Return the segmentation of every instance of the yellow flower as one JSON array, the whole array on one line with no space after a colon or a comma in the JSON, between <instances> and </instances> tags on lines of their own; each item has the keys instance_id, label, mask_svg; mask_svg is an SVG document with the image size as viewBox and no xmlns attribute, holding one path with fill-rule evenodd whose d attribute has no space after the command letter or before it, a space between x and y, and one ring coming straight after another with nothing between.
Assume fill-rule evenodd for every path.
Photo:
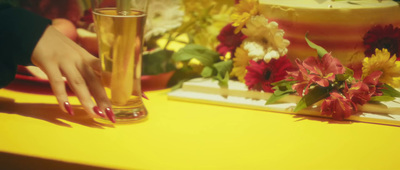
<instances>
[{"instance_id":1,"label":"yellow flower","mask_svg":"<svg viewBox=\"0 0 400 170\"><path fill-rule=\"evenodd\" d=\"M204 66L198 59L194 58L192 58L189 62L188 64L192 69L195 73L199 73L200 74L202 70L204 67Z\"/></svg>"},{"instance_id":2,"label":"yellow flower","mask_svg":"<svg viewBox=\"0 0 400 170\"><path fill-rule=\"evenodd\" d=\"M246 68L249 64L249 62L252 58L248 56L248 51L244 49L242 48L244 47L237 47L235 53L235 58L233 58L233 68L230 75L238 78L239 81L243 82L245 81L244 78L247 72Z\"/></svg>"},{"instance_id":3,"label":"yellow flower","mask_svg":"<svg viewBox=\"0 0 400 170\"><path fill-rule=\"evenodd\" d=\"M246 24L247 20L253 16L257 15L259 13L258 6L259 8L259 4L258 0L241 0L239 4L235 5L236 8L234 13L231 16L231 20L232 18L233 22L232 26L236 27L235 32L236 33L238 33L243 27Z\"/></svg>"},{"instance_id":4,"label":"yellow flower","mask_svg":"<svg viewBox=\"0 0 400 170\"><path fill-rule=\"evenodd\" d=\"M232 54L231 56L231 52L228 52L224 55L226 56L220 56L220 60L226 61L231 60Z\"/></svg>"},{"instance_id":5,"label":"yellow flower","mask_svg":"<svg viewBox=\"0 0 400 170\"><path fill-rule=\"evenodd\" d=\"M368 57L364 58L363 62L363 66L362 70L363 74L362 76L365 77L367 76L375 71L382 71L382 74L379 80L380 82L388 84L396 88L400 86L400 61L396 61L396 54L391 57L390 56L390 51L389 53L387 49L378 50L380 49L375 49L375 54L373 55L369 58Z\"/></svg>"},{"instance_id":6,"label":"yellow flower","mask_svg":"<svg viewBox=\"0 0 400 170\"><path fill-rule=\"evenodd\" d=\"M204 3L204 0L184 0L183 2L185 10L188 15L190 15L194 13L199 13L200 10L201 12L201 8L205 9L209 4ZM210 2L213 3L215 2ZM206 4L207 6L205 6Z\"/></svg>"},{"instance_id":7,"label":"yellow flower","mask_svg":"<svg viewBox=\"0 0 400 170\"><path fill-rule=\"evenodd\" d=\"M212 1L208 0L185 0L184 2L186 14L185 23L187 25L181 26L187 29L182 31L190 36L195 44L199 44L211 49L215 49L219 42L216 37L217 37L223 27L229 23L229 18L232 13L234 9L233 6L230 6L221 2Z\"/></svg>"},{"instance_id":8,"label":"yellow flower","mask_svg":"<svg viewBox=\"0 0 400 170\"><path fill-rule=\"evenodd\" d=\"M229 16L232 12L234 8L223 5L218 12L216 12L208 17L208 21L202 24L198 24L202 26L202 27L199 26L196 33L193 34L193 40L195 44L199 44L209 48L211 49L215 49L220 42L216 38L219 34L221 29L229 23Z\"/></svg>"}]
</instances>

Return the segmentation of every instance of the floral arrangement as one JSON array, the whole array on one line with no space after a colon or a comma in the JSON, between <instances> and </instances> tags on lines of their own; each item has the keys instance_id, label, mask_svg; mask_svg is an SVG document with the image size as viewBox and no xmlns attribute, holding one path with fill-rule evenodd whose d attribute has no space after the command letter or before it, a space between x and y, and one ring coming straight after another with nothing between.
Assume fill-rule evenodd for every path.
<instances>
[{"instance_id":1,"label":"floral arrangement","mask_svg":"<svg viewBox=\"0 0 400 170\"><path fill-rule=\"evenodd\" d=\"M305 39L310 47L316 50L319 55L307 58L303 60L296 59L293 64L286 56L290 42L284 38L284 30L280 29L278 23L269 20L258 12L258 0L242 0L237 3L231 16L232 22L223 27L217 37L220 43L215 50L192 44L187 45L173 55L173 59L178 62L185 62L187 67L176 71L179 72L199 70L199 74L190 76L200 76L217 80L221 88L228 87L228 80L235 80L245 83L249 90L273 93L265 104L271 104L288 95L297 95L301 97L294 110L296 112L316 104L320 106L320 111L322 115L330 116L339 121L359 112L359 107L369 102L391 101L400 96L400 92L394 89L400 87L400 63L399 59L400 47L400 29L392 25L376 26L370 29L365 35L363 39L366 48L364 59L360 62L345 66L341 62L322 47L314 43L305 34ZM201 63L194 67L190 67L189 61L197 59Z\"/></svg>"},{"instance_id":2,"label":"floral arrangement","mask_svg":"<svg viewBox=\"0 0 400 170\"><path fill-rule=\"evenodd\" d=\"M365 50L362 62L344 65L334 56L322 47L314 43L305 35L305 39L311 48L315 49L318 55L301 60L290 61L286 56L290 42L284 38L285 33L276 22L270 21L258 11L259 5L258 0L246 0L236 1L235 7L207 0L150 0L144 40L147 51L143 56L143 75L154 75L172 71L174 73L169 82L169 86L179 87L185 81L197 77L211 78L217 81L221 88L229 87L229 81L234 80L242 82L251 90L272 93L266 104L271 104L288 95L297 95L301 97L294 110L296 112L313 105L318 105L322 115L332 116L334 119L341 120L357 113L362 105L373 102L391 101L400 96L400 92L394 89L400 87L400 28L390 25L378 25L373 27L364 35L363 39ZM82 1L80 6L86 10L78 23L80 27L91 30L93 21L86 1Z\"/></svg>"}]
</instances>

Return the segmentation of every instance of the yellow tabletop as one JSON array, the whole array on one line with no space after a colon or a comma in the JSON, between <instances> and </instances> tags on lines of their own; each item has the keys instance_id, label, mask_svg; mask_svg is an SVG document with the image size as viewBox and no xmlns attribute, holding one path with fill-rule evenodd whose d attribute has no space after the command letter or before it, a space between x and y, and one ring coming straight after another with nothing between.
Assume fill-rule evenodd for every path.
<instances>
[{"instance_id":1,"label":"yellow tabletop","mask_svg":"<svg viewBox=\"0 0 400 170\"><path fill-rule=\"evenodd\" d=\"M148 119L139 123L119 125L103 125L85 117L83 112L77 111L76 116L72 117L60 111L54 96L33 94L0 89L0 152L22 155L93 166L121 169L252 169L377 169L400 169L400 127L356 122L337 122L327 119L299 116L255 110L251 110L212 105L168 100L167 96L168 90L151 91L146 93L150 100L144 101L149 113ZM79 108L78 101L75 97L70 97L71 103L75 106L75 110Z\"/></svg>"}]
</instances>

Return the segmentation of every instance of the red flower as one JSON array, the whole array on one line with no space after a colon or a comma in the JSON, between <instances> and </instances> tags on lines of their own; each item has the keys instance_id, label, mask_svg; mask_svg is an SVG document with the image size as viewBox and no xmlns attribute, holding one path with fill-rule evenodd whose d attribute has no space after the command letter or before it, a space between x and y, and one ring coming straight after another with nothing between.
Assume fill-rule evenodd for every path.
<instances>
[{"instance_id":1,"label":"red flower","mask_svg":"<svg viewBox=\"0 0 400 170\"><path fill-rule=\"evenodd\" d=\"M326 53L321 59L318 59L314 57L310 57L305 60L304 59L303 65L309 72L308 76L309 76L311 82L319 84L321 86L326 87L329 85L329 81L333 82L335 79L336 74L342 74L346 71L344 67L337 58L332 57L330 53Z\"/></svg>"},{"instance_id":2,"label":"red flower","mask_svg":"<svg viewBox=\"0 0 400 170\"><path fill-rule=\"evenodd\" d=\"M273 92L272 86L271 83L279 81L284 79L287 74L287 71L293 69L293 66L289 59L286 58L286 56L284 56L277 59L272 59L267 63L262 60L258 61L258 62L251 60L249 66L246 67L247 71L248 71L244 78L245 80L245 84L248 86L249 90L255 90L260 91L262 90L266 92Z\"/></svg>"},{"instance_id":3,"label":"red flower","mask_svg":"<svg viewBox=\"0 0 400 170\"><path fill-rule=\"evenodd\" d=\"M321 59L314 57L309 57L302 62L300 60L296 60L296 63L299 68L299 72L291 72L288 74L298 82L291 87L297 91L300 96L302 96L305 87L305 93L303 94L307 94L309 89L310 85L317 84L323 87L329 86L330 82L334 82L336 74L342 74L346 71L344 67L337 58L332 57L330 53L326 53Z\"/></svg>"},{"instance_id":4,"label":"red flower","mask_svg":"<svg viewBox=\"0 0 400 170\"><path fill-rule=\"evenodd\" d=\"M240 32L236 34L235 35L234 31L236 27L233 27L232 24L228 24L223 28L217 38L220 42L221 43L217 46L217 50L221 55L226 56L224 55L228 52L231 52L232 57L234 57L235 49L240 46L240 45L242 42L247 36L246 36Z\"/></svg>"},{"instance_id":5,"label":"red flower","mask_svg":"<svg viewBox=\"0 0 400 170\"><path fill-rule=\"evenodd\" d=\"M309 83L309 79L307 76L307 70L302 66L302 62L301 60L297 58L295 61L298 67L298 70L290 71L288 71L288 76L287 74L286 80L290 81L294 81L298 82L296 83L291 87L298 93L299 96L303 96L303 93L304 89L310 85Z\"/></svg>"},{"instance_id":6,"label":"red flower","mask_svg":"<svg viewBox=\"0 0 400 170\"><path fill-rule=\"evenodd\" d=\"M367 84L366 84L361 81L355 84L349 89L348 94L351 101L357 104L362 105L369 101L371 97L371 94L369 93L370 89Z\"/></svg>"},{"instance_id":7,"label":"red flower","mask_svg":"<svg viewBox=\"0 0 400 170\"><path fill-rule=\"evenodd\" d=\"M337 92L333 91L335 92L331 92L329 97L324 100L321 106L321 114L323 115L332 116L333 119L338 120L342 120L351 116L351 114L357 110L356 106L351 100L346 98Z\"/></svg>"},{"instance_id":8,"label":"red flower","mask_svg":"<svg viewBox=\"0 0 400 170\"><path fill-rule=\"evenodd\" d=\"M350 69L353 70L353 77L357 80L361 80L362 76L362 66L363 68L362 62L355 62L357 63L352 63L346 66Z\"/></svg>"},{"instance_id":9,"label":"red flower","mask_svg":"<svg viewBox=\"0 0 400 170\"><path fill-rule=\"evenodd\" d=\"M397 56L398 60L400 56L399 51L400 53L400 28L396 27L394 28L392 24L384 26L379 25L372 27L363 37L365 48L366 46L365 55L369 57L373 54L375 53L375 49L377 49L381 50L384 48L388 50L391 54L392 55L397 54Z\"/></svg>"},{"instance_id":10,"label":"red flower","mask_svg":"<svg viewBox=\"0 0 400 170\"><path fill-rule=\"evenodd\" d=\"M369 101L373 95L380 95L382 94L378 91L377 85L379 85L379 78L382 74L382 72L380 71L375 71L363 79L363 81L360 81L352 85L350 89L346 86L344 90L344 92L351 101L356 104L362 105Z\"/></svg>"}]
</instances>

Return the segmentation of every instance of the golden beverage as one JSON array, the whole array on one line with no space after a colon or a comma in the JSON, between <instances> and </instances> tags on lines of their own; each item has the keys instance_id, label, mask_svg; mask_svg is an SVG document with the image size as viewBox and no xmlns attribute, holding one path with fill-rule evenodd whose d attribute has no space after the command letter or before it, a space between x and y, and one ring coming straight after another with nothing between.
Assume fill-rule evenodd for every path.
<instances>
[{"instance_id":1,"label":"golden beverage","mask_svg":"<svg viewBox=\"0 0 400 170\"><path fill-rule=\"evenodd\" d=\"M101 8L93 11L99 43L99 56L101 60L103 72L102 74L104 83L105 83L115 116L117 122L136 120L144 117L148 114L142 102L141 81L141 71L143 34L146 16L144 12L138 11L125 11L121 14L114 8Z\"/></svg>"}]
</instances>

